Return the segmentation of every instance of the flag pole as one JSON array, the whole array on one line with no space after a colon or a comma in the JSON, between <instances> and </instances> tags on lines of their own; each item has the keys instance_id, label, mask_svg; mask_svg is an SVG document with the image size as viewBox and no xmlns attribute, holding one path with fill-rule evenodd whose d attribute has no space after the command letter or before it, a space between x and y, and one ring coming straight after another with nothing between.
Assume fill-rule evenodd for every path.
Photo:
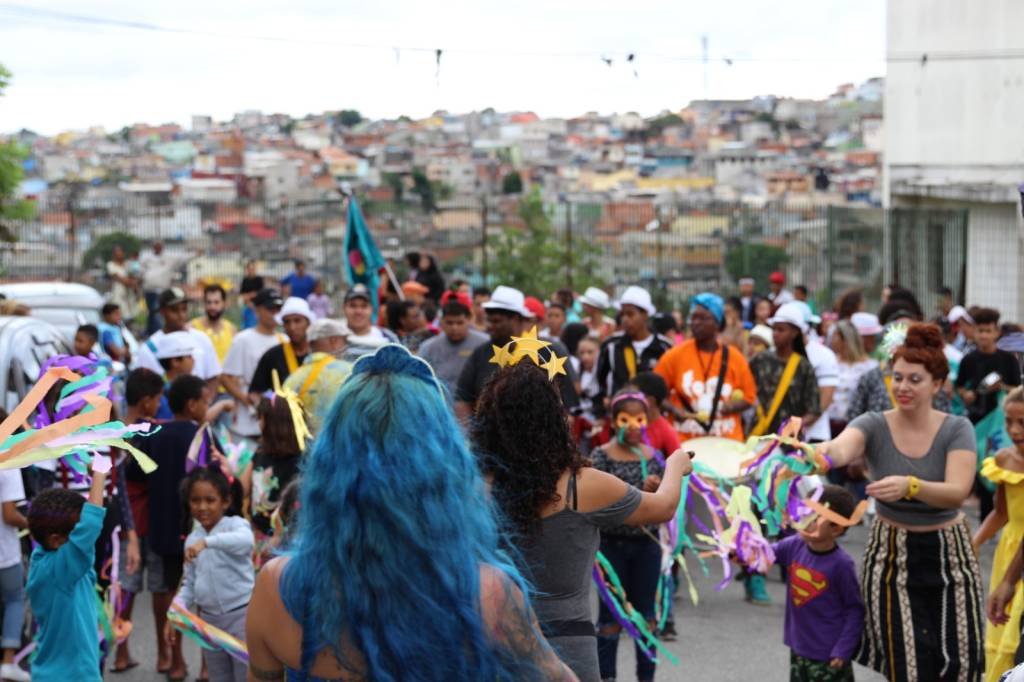
<instances>
[{"instance_id":1,"label":"flag pole","mask_svg":"<svg viewBox=\"0 0 1024 682\"><path fill-rule=\"evenodd\" d=\"M384 267L391 283L398 295L400 300L404 301L406 298L404 292L399 284L396 276L390 264L386 260L384 266Z\"/></svg>"}]
</instances>

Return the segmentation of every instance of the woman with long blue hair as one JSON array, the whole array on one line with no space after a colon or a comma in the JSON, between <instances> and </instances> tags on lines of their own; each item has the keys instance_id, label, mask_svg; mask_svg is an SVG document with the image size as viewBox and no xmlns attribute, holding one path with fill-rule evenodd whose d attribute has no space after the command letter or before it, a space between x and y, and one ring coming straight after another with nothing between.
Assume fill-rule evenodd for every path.
<instances>
[{"instance_id":1,"label":"woman with long blue hair","mask_svg":"<svg viewBox=\"0 0 1024 682\"><path fill-rule=\"evenodd\" d=\"M494 510L475 461L429 366L399 346L387 346L356 362L303 466L297 529L291 552L270 562L260 573L248 613L247 634L251 676L256 679L413 681L486 680L576 680L541 636L523 579L502 549Z\"/></svg>"}]
</instances>

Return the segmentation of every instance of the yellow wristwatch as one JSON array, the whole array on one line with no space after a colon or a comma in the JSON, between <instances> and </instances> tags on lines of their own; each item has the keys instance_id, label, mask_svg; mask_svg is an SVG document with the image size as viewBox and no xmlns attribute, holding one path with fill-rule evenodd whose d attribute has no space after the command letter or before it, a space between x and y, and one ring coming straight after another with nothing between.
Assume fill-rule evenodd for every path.
<instances>
[{"instance_id":1,"label":"yellow wristwatch","mask_svg":"<svg viewBox=\"0 0 1024 682\"><path fill-rule=\"evenodd\" d=\"M918 494L920 490L920 480L915 476L911 475L907 477L908 481L908 490L906 495L906 499L914 499Z\"/></svg>"}]
</instances>

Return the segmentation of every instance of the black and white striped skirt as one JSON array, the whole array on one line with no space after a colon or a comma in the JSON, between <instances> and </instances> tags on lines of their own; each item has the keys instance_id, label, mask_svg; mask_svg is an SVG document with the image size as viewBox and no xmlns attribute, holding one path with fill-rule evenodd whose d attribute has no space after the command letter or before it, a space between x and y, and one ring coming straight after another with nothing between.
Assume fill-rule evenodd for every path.
<instances>
[{"instance_id":1,"label":"black and white striped skirt","mask_svg":"<svg viewBox=\"0 0 1024 682\"><path fill-rule=\"evenodd\" d=\"M972 550L970 533L965 520L939 531L912 532L875 520L865 554L862 576L862 589L867 611L864 631L856 660L886 676L892 682L954 680L968 682L982 679L984 668L984 608L978 563Z\"/></svg>"}]
</instances>

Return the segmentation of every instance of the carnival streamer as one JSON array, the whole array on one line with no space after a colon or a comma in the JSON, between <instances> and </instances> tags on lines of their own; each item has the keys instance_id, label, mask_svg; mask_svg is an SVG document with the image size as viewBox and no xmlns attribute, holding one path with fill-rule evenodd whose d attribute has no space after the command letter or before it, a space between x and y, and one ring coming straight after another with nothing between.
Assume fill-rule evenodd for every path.
<instances>
[{"instance_id":1,"label":"carnival streamer","mask_svg":"<svg viewBox=\"0 0 1024 682\"><path fill-rule=\"evenodd\" d=\"M661 653L671 663L678 666L679 660L660 641L650 630L645 619L626 598L625 591L619 578L608 560L602 553L598 552L595 558L593 573L599 596L609 609L617 621L636 642L645 656L654 663L660 662L656 654Z\"/></svg>"},{"instance_id":2,"label":"carnival streamer","mask_svg":"<svg viewBox=\"0 0 1024 682\"><path fill-rule=\"evenodd\" d=\"M249 657L245 643L228 633L206 622L188 610L179 601L174 601L167 613L168 620L175 629L192 639L196 644L205 649L223 651L237 660L247 664Z\"/></svg>"}]
</instances>

